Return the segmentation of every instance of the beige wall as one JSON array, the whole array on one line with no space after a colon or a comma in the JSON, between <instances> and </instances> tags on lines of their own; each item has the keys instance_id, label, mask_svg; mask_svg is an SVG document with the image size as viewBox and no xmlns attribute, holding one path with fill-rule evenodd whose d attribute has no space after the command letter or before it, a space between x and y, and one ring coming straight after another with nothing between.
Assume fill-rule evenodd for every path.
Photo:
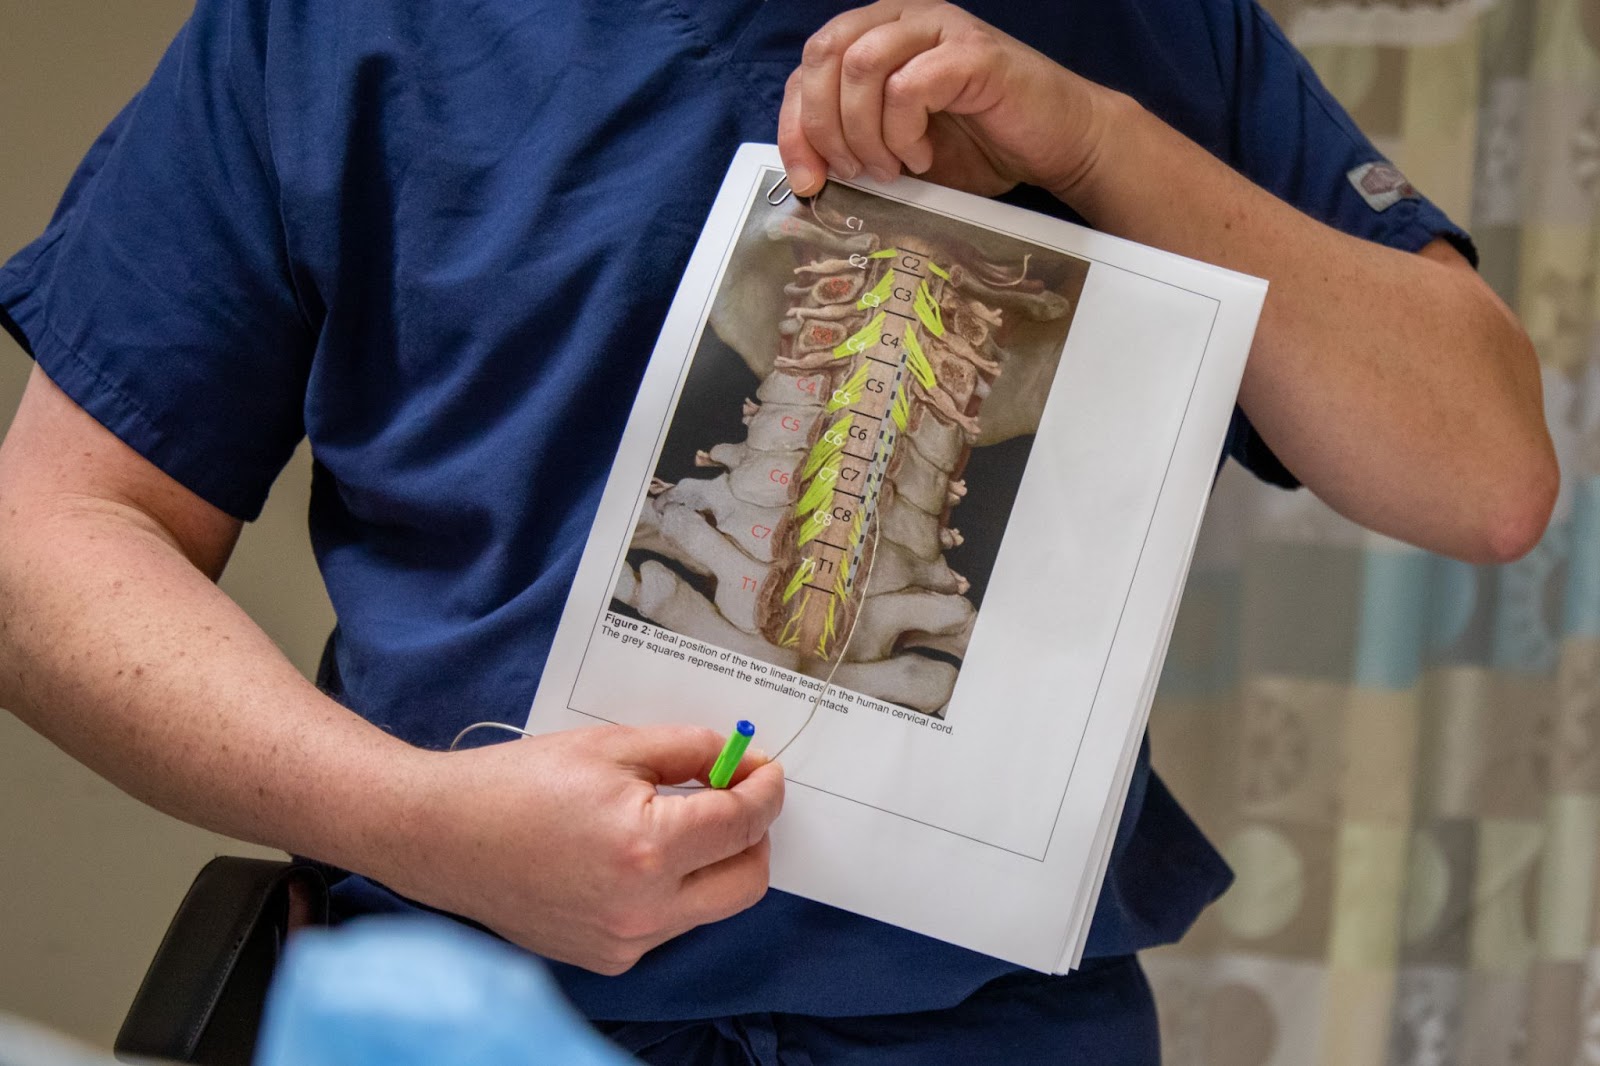
<instances>
[{"instance_id":1,"label":"beige wall","mask_svg":"<svg viewBox=\"0 0 1600 1066\"><path fill-rule=\"evenodd\" d=\"M0 712L0 1011L22 1014L108 1047L160 934L193 874L206 859L220 852L245 853L246 846L188 827L143 807L72 762L6 712ZM0 260L40 232L77 160L101 128L144 80L192 5L192 0L0 0ZM311 670L333 619L310 559L304 526L310 464L303 448L275 492L262 519L247 530L223 582L304 670ZM31 363L0 332L0 428L9 423Z\"/></svg>"}]
</instances>

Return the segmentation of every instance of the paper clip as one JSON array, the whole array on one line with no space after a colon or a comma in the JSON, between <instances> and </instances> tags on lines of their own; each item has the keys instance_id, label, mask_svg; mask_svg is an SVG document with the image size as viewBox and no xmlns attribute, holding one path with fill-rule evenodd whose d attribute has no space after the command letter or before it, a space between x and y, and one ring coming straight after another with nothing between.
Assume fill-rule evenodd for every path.
<instances>
[{"instance_id":1,"label":"paper clip","mask_svg":"<svg viewBox=\"0 0 1600 1066\"><path fill-rule=\"evenodd\" d=\"M772 206L776 207L781 205L793 194L793 190L788 184L788 177L785 173L766 191L766 201ZM780 188L784 191L774 200L774 195Z\"/></svg>"}]
</instances>

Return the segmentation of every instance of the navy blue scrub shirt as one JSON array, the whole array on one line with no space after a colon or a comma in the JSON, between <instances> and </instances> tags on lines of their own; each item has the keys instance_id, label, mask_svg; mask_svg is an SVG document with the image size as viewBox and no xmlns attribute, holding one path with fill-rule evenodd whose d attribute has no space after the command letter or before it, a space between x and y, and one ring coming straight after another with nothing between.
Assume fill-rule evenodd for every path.
<instances>
[{"instance_id":1,"label":"navy blue scrub shirt","mask_svg":"<svg viewBox=\"0 0 1600 1066\"><path fill-rule=\"evenodd\" d=\"M339 620L331 648L335 696L374 723L417 744L441 748L468 722L525 716L641 371L726 165L740 141L772 141L783 83L810 32L846 5L830 2L487 0L202 0L149 83L90 150L46 232L0 271L0 318L75 402L164 471L229 514L250 520L301 436L313 444L312 540ZM1376 211L1348 175L1380 157L1251 0L979 0L973 12L1090 78L1123 91L1265 188L1344 231L1410 251L1441 235L1471 247L1435 206L1413 197ZM557 966L565 988L590 1016L613 1019L691 1018L754 1012L865 1015L946 1008L1013 966L777 891L747 913L673 940L615 979ZM1229 871L1141 758L1088 944L1090 957L1120 955L1177 938L1229 881ZM1271 480L1293 481L1237 415L1228 452ZM404 904L355 878L342 888L347 906L382 909ZM1068 208L1025 187L1005 199L1076 221Z\"/></svg>"}]
</instances>

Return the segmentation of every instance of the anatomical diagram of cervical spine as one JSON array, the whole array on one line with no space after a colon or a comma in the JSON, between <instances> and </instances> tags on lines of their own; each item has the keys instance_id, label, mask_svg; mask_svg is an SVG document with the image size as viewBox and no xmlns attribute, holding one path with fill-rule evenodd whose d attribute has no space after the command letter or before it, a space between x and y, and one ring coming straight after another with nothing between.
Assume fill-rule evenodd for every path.
<instances>
[{"instance_id":1,"label":"anatomical diagram of cervical spine","mask_svg":"<svg viewBox=\"0 0 1600 1066\"><path fill-rule=\"evenodd\" d=\"M974 450L1031 436L1037 426L1087 267L1086 262L835 183L815 200L772 206L758 195L731 259L667 438L689 459L673 471L665 448L614 591L618 602L661 628L815 677L832 676L837 686L928 714L945 714L978 616L978 603L1028 451L1013 445L984 486L972 477ZM994 532L969 547L961 530L964 508L1001 508L1002 520L983 523ZM748 395L734 399L727 374L747 374ZM695 390L715 375L721 388Z\"/></svg>"}]
</instances>

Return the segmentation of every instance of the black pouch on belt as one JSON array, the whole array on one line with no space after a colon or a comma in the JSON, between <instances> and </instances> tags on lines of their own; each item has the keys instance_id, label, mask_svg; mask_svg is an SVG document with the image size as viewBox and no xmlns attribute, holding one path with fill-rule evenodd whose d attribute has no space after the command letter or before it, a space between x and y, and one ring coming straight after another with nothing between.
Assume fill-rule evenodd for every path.
<instances>
[{"instance_id":1,"label":"black pouch on belt","mask_svg":"<svg viewBox=\"0 0 1600 1066\"><path fill-rule=\"evenodd\" d=\"M270 982L290 932L303 926L328 924L329 906L328 881L319 867L303 863L222 856L212 860L200 871L174 916L129 1010L113 1047L119 1060L127 1062L170 1062L211 1066L250 1066Z\"/></svg>"}]
</instances>

